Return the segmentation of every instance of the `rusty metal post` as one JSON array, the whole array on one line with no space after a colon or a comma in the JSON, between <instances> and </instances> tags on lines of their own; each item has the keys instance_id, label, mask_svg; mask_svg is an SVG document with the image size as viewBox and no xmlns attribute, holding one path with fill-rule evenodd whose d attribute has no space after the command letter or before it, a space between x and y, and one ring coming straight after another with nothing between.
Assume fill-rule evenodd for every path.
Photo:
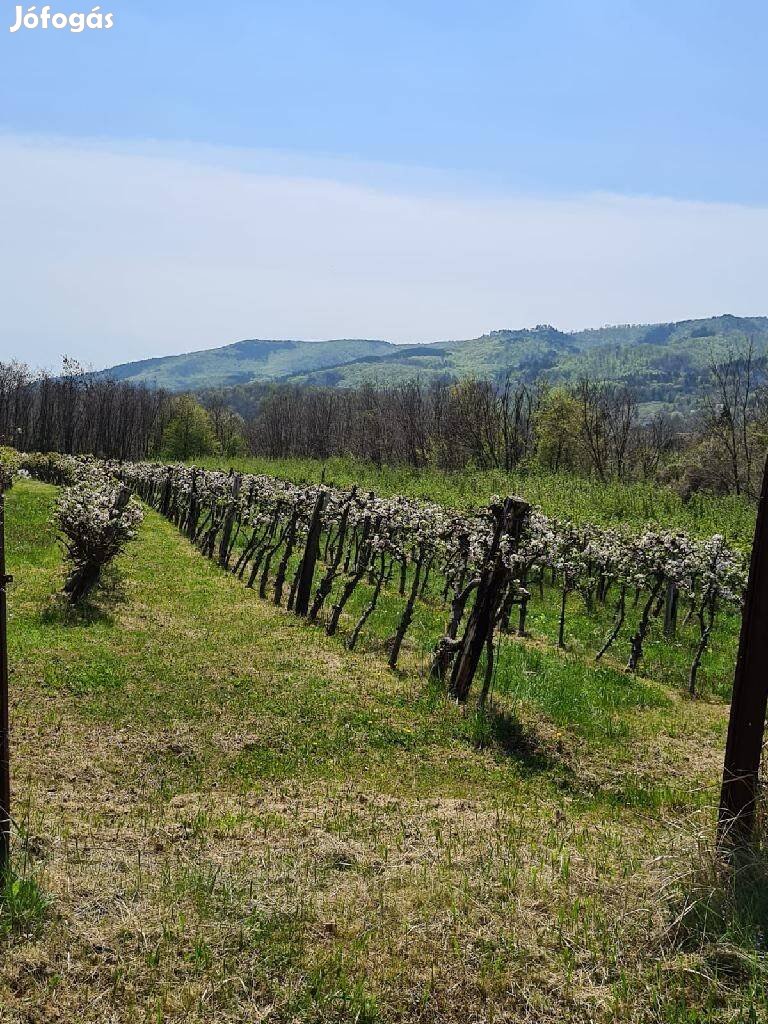
<instances>
[{"instance_id":1,"label":"rusty metal post","mask_svg":"<svg viewBox=\"0 0 768 1024\"><path fill-rule=\"evenodd\" d=\"M11 579L6 573L4 524L5 507L4 481L0 473L0 878L10 869L11 860L10 855L11 821L9 708L8 652L7 654L7 612L6 589Z\"/></svg>"},{"instance_id":2,"label":"rusty metal post","mask_svg":"<svg viewBox=\"0 0 768 1024\"><path fill-rule=\"evenodd\" d=\"M718 829L718 845L739 845L749 841L753 833L760 763L768 698L768 463L767 459L761 489L745 605L743 614L725 754Z\"/></svg>"}]
</instances>

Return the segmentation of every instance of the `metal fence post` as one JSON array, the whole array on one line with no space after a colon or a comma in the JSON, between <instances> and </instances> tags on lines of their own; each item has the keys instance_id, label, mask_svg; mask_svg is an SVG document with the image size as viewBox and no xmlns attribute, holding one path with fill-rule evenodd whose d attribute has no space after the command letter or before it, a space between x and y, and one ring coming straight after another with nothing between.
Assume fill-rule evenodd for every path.
<instances>
[{"instance_id":1,"label":"metal fence post","mask_svg":"<svg viewBox=\"0 0 768 1024\"><path fill-rule=\"evenodd\" d=\"M743 613L725 756L719 816L718 844L739 845L749 841L753 833L762 747L768 698L768 459L761 488L745 605Z\"/></svg>"},{"instance_id":2,"label":"metal fence post","mask_svg":"<svg viewBox=\"0 0 768 1024\"><path fill-rule=\"evenodd\" d=\"M5 554L5 505L4 482L0 473L0 877L10 869L11 802L10 779L9 695L7 640L7 611L6 588L11 579L6 573Z\"/></svg>"}]
</instances>

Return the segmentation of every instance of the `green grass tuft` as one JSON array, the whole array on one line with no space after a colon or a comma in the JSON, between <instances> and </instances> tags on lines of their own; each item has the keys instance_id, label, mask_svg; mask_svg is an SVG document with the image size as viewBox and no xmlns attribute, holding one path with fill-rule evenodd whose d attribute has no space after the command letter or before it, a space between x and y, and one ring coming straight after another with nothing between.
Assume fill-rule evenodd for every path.
<instances>
[{"instance_id":1,"label":"green grass tuft","mask_svg":"<svg viewBox=\"0 0 768 1024\"><path fill-rule=\"evenodd\" d=\"M6 939L12 936L21 936L31 938L40 932L49 910L50 902L34 878L18 876L11 870L0 883L0 938Z\"/></svg>"}]
</instances>

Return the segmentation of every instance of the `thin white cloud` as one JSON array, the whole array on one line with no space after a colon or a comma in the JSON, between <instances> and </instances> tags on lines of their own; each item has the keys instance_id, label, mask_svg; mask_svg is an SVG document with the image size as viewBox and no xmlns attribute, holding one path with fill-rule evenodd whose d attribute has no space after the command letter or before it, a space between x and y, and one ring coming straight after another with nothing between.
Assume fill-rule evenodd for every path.
<instances>
[{"instance_id":1,"label":"thin white cloud","mask_svg":"<svg viewBox=\"0 0 768 1024\"><path fill-rule=\"evenodd\" d=\"M451 195L448 191L371 186L259 170L256 160L245 170L210 158L135 152L127 148L4 137L0 142L1 295L0 358L21 358L37 365L55 365L64 352L100 367L136 358L216 346L246 337L285 338L373 337L405 342L471 337L490 329L548 322L566 328L616 322L650 322L721 313L766 314L764 240L768 234L768 209L663 199L608 196L545 198Z\"/></svg>"}]
</instances>

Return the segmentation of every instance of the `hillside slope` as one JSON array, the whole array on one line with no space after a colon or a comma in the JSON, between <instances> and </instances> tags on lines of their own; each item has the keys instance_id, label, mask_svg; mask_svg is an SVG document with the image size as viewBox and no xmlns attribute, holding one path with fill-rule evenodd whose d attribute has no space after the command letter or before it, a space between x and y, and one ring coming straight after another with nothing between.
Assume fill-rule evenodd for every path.
<instances>
[{"instance_id":1,"label":"hillside slope","mask_svg":"<svg viewBox=\"0 0 768 1024\"><path fill-rule=\"evenodd\" d=\"M666 324L609 327L566 334L548 326L518 331L506 330L494 331L475 339L399 349L365 359L294 376L295 383L352 388L366 383L389 384L418 376L424 383L437 378L475 376L503 379L506 374L529 381L544 377L554 383L575 381L582 375L631 385L641 401L664 403L678 408L687 405L699 389L712 358L745 350L751 341L758 357L768 352L768 318L742 318L726 315L719 317Z\"/></svg>"},{"instance_id":2,"label":"hillside slope","mask_svg":"<svg viewBox=\"0 0 768 1024\"><path fill-rule=\"evenodd\" d=\"M232 386L243 383L274 380L293 374L310 372L326 366L337 366L366 355L376 355L391 351L395 346L387 342L352 339L317 342L293 341L245 340L219 348L122 364L101 372L100 376L146 384L175 391L190 390L213 386Z\"/></svg>"}]
</instances>

